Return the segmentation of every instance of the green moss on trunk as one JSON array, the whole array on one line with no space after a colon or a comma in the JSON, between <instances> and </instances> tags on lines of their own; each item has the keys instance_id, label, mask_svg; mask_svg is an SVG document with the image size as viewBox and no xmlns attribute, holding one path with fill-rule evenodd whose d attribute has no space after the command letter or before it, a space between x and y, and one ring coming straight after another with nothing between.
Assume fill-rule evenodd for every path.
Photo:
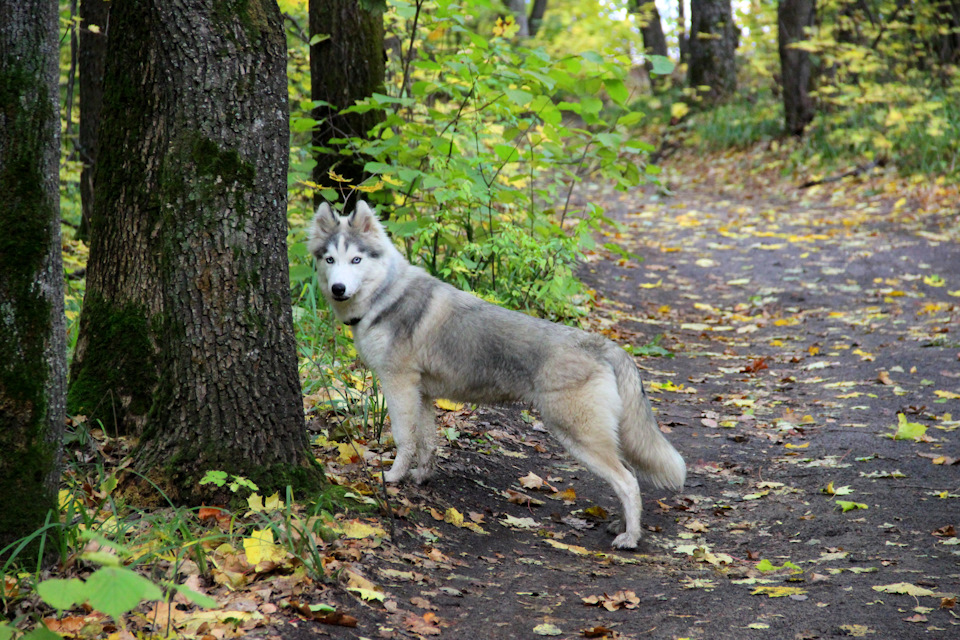
<instances>
[{"instance_id":1,"label":"green moss on trunk","mask_svg":"<svg viewBox=\"0 0 960 640\"><path fill-rule=\"evenodd\" d=\"M152 405L153 395L157 382L156 350L151 339L151 324L143 308L131 302L118 308L94 295L88 295L84 302L84 322L90 323L97 330L88 332L90 343L87 349L87 356L72 370L67 399L68 413L86 415L90 421L100 421L108 433L128 433L136 430L132 424L118 424L118 417L137 422L146 416Z\"/></svg>"}]
</instances>

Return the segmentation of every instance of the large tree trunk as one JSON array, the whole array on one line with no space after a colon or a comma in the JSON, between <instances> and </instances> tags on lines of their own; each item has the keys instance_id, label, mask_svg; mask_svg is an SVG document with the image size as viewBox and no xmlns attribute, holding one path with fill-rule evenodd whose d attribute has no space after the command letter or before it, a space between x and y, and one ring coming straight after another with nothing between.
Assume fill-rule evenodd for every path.
<instances>
[{"instance_id":1,"label":"large tree trunk","mask_svg":"<svg viewBox=\"0 0 960 640\"><path fill-rule=\"evenodd\" d=\"M80 187L82 215L77 235L78 239L89 240L89 225L93 204L93 178L97 155L97 134L99 127L103 88L103 75L108 31L109 3L104 0L81 0L78 56L80 121L79 128L79 151L82 164Z\"/></svg>"},{"instance_id":2,"label":"large tree trunk","mask_svg":"<svg viewBox=\"0 0 960 640\"><path fill-rule=\"evenodd\" d=\"M197 483L207 470L221 470L251 478L267 491L287 485L316 486L321 476L310 455L304 425L291 313L286 244L286 178L288 159L288 117L285 43L280 13L274 0L250 0L235 4L195 0L125 0L112 6L95 187L96 193L86 295L71 382L71 403L120 430L143 429L133 466L181 504L224 499Z\"/></svg>"},{"instance_id":3,"label":"large tree trunk","mask_svg":"<svg viewBox=\"0 0 960 640\"><path fill-rule=\"evenodd\" d=\"M59 102L58 5L56 0L0 0L0 548L42 527L50 511L56 511L65 410L64 405L66 360L59 202ZM36 557L36 544L27 551Z\"/></svg>"},{"instance_id":4,"label":"large tree trunk","mask_svg":"<svg viewBox=\"0 0 960 640\"><path fill-rule=\"evenodd\" d=\"M331 170L347 178L356 186L369 175L363 169L365 161L362 157L338 155L337 150L341 146L331 142L332 138L367 137L368 132L382 120L382 113L374 110L363 113L340 114L340 111L377 92L383 92L385 70L383 18L380 12L368 9L360 0L311 0L309 6L309 31L311 36L320 34L330 36L311 47L310 58L312 98L330 105L317 107L313 116L321 123L314 133L313 145L329 150L317 154L313 180L320 185L339 187L338 182L329 180L328 175Z\"/></svg>"},{"instance_id":5,"label":"large tree trunk","mask_svg":"<svg viewBox=\"0 0 960 640\"><path fill-rule=\"evenodd\" d=\"M690 57L688 75L688 82L691 87L708 87L703 98L709 103L721 101L733 94L737 85L735 53L738 43L738 32L733 20L730 0L691 0L691 23L689 47Z\"/></svg>"},{"instance_id":6,"label":"large tree trunk","mask_svg":"<svg viewBox=\"0 0 960 640\"><path fill-rule=\"evenodd\" d=\"M778 7L778 42L781 70L785 124L786 130L793 135L802 135L807 125L813 120L815 113L813 101L810 95L811 71L811 62L809 53L791 46L795 43L804 40L808 35L805 30L813 27L816 13L816 0L780 0Z\"/></svg>"}]
</instances>

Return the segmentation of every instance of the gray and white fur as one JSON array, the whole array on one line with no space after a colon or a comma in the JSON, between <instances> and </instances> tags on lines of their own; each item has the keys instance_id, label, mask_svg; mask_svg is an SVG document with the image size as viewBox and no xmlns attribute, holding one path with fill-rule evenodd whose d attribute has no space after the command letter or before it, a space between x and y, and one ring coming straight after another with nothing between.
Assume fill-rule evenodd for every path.
<instances>
[{"instance_id":1,"label":"gray and white fur","mask_svg":"<svg viewBox=\"0 0 960 640\"><path fill-rule=\"evenodd\" d=\"M537 408L546 426L572 456L610 484L623 506L624 530L613 541L614 548L635 548L641 534L641 498L637 475L655 487L679 491L685 482L686 468L681 456L660 432L632 357L610 340L576 329L498 307L441 281L407 262L390 240L371 208L361 200L349 216L340 217L325 203L318 208L310 234L309 249L317 260L319 284L337 319L352 326L357 352L379 377L386 400L397 450L393 465L385 475L387 482L397 482L409 476L419 483L429 479L433 470L436 431L433 401L438 398L471 403L523 402Z\"/></svg>"}]
</instances>

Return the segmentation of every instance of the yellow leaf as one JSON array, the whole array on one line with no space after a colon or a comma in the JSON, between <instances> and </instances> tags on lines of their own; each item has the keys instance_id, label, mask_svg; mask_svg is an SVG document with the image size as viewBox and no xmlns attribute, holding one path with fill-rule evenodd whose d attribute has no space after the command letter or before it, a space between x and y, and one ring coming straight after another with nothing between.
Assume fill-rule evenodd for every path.
<instances>
[{"instance_id":1,"label":"yellow leaf","mask_svg":"<svg viewBox=\"0 0 960 640\"><path fill-rule=\"evenodd\" d=\"M450 400L444 399L438 399L435 403L438 408L445 411L459 411L464 408L464 403L460 403L454 402Z\"/></svg>"},{"instance_id":2,"label":"yellow leaf","mask_svg":"<svg viewBox=\"0 0 960 640\"><path fill-rule=\"evenodd\" d=\"M251 512L256 513L264 511L263 498L258 493L254 492L247 498L248 506Z\"/></svg>"},{"instance_id":3,"label":"yellow leaf","mask_svg":"<svg viewBox=\"0 0 960 640\"><path fill-rule=\"evenodd\" d=\"M689 111L689 107L686 103L682 102L676 102L672 104L670 109L672 118L678 120L682 119Z\"/></svg>"},{"instance_id":4,"label":"yellow leaf","mask_svg":"<svg viewBox=\"0 0 960 640\"><path fill-rule=\"evenodd\" d=\"M378 191L383 188L384 182L381 180L371 185L361 185L353 187L353 189L361 192L370 193Z\"/></svg>"},{"instance_id":5,"label":"yellow leaf","mask_svg":"<svg viewBox=\"0 0 960 640\"><path fill-rule=\"evenodd\" d=\"M445 512L443 521L454 525L458 527L464 527L464 518L463 514L453 507L449 507Z\"/></svg>"},{"instance_id":6,"label":"yellow leaf","mask_svg":"<svg viewBox=\"0 0 960 640\"><path fill-rule=\"evenodd\" d=\"M328 172L328 177L334 181L343 183L352 182L352 179L343 176L338 174L331 169Z\"/></svg>"},{"instance_id":7,"label":"yellow leaf","mask_svg":"<svg viewBox=\"0 0 960 640\"><path fill-rule=\"evenodd\" d=\"M639 283L639 288L650 289L657 288L662 286L662 278L655 283ZM669 309L669 307L666 308Z\"/></svg>"},{"instance_id":8,"label":"yellow leaf","mask_svg":"<svg viewBox=\"0 0 960 640\"><path fill-rule=\"evenodd\" d=\"M960 399L960 394L954 392L939 390L935 390L934 392L936 396L940 398L951 399Z\"/></svg>"},{"instance_id":9,"label":"yellow leaf","mask_svg":"<svg viewBox=\"0 0 960 640\"><path fill-rule=\"evenodd\" d=\"M885 585L873 586L872 589L879 592L885 593L910 595L915 597L922 596L936 596L935 592L919 586L904 582Z\"/></svg>"},{"instance_id":10,"label":"yellow leaf","mask_svg":"<svg viewBox=\"0 0 960 640\"><path fill-rule=\"evenodd\" d=\"M284 503L279 497L279 492L275 492L275 493L267 498L264 504L265 510L269 511L273 511L280 510L284 508Z\"/></svg>"},{"instance_id":11,"label":"yellow leaf","mask_svg":"<svg viewBox=\"0 0 960 640\"><path fill-rule=\"evenodd\" d=\"M805 594L807 590L797 587L773 586L759 586L750 594L755 595L766 595L771 598Z\"/></svg>"},{"instance_id":12,"label":"yellow leaf","mask_svg":"<svg viewBox=\"0 0 960 640\"><path fill-rule=\"evenodd\" d=\"M367 447L355 441L343 443L338 444L339 455L337 460L340 464L345 465L357 462L363 459L363 454L367 452Z\"/></svg>"},{"instance_id":13,"label":"yellow leaf","mask_svg":"<svg viewBox=\"0 0 960 640\"><path fill-rule=\"evenodd\" d=\"M243 539L243 544L248 563L254 567L265 561L278 563L282 563L286 558L286 552L281 546L274 544L273 531L270 529L253 531L250 537Z\"/></svg>"},{"instance_id":14,"label":"yellow leaf","mask_svg":"<svg viewBox=\"0 0 960 640\"><path fill-rule=\"evenodd\" d=\"M346 538L351 539L359 539L385 537L386 533L383 528L377 525L368 524L359 520L352 520L341 524L334 529Z\"/></svg>"},{"instance_id":15,"label":"yellow leaf","mask_svg":"<svg viewBox=\"0 0 960 640\"><path fill-rule=\"evenodd\" d=\"M396 179L391 176L385 175L381 176L382 181L392 186L401 186L404 184L403 181Z\"/></svg>"},{"instance_id":16,"label":"yellow leaf","mask_svg":"<svg viewBox=\"0 0 960 640\"><path fill-rule=\"evenodd\" d=\"M789 449L801 449L809 447L810 443L811 442L807 442L801 445L797 445L790 443L786 443L784 446Z\"/></svg>"}]
</instances>

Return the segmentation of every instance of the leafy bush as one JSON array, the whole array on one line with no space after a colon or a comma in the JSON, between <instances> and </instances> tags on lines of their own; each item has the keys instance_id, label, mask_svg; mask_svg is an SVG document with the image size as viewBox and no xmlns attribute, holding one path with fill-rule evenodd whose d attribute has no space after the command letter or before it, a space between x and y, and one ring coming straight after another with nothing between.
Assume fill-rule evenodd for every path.
<instances>
[{"instance_id":1,"label":"leafy bush","mask_svg":"<svg viewBox=\"0 0 960 640\"><path fill-rule=\"evenodd\" d=\"M571 204L571 190L584 179L609 181L624 189L657 173L644 159L651 146L634 139L630 129L643 115L625 108L630 96L624 80L630 61L590 54L554 59L541 48L531 48L512 39L516 27L509 22L483 22L472 18L478 4L490 10L490 3L471 3L469 9L449 1L394 0L385 16L389 40L404 43L389 59L387 93L376 94L347 111L382 110L385 120L366 138L342 140L341 152L370 158L365 169L375 176L360 186L341 182L342 188L322 190L325 199L341 204L352 191L365 192L389 217L388 228L410 258L438 276L496 302L554 319L569 320L584 312L585 297L572 271L583 250L592 246L592 232L606 222L601 208L589 205L576 209Z\"/></svg>"}]
</instances>

